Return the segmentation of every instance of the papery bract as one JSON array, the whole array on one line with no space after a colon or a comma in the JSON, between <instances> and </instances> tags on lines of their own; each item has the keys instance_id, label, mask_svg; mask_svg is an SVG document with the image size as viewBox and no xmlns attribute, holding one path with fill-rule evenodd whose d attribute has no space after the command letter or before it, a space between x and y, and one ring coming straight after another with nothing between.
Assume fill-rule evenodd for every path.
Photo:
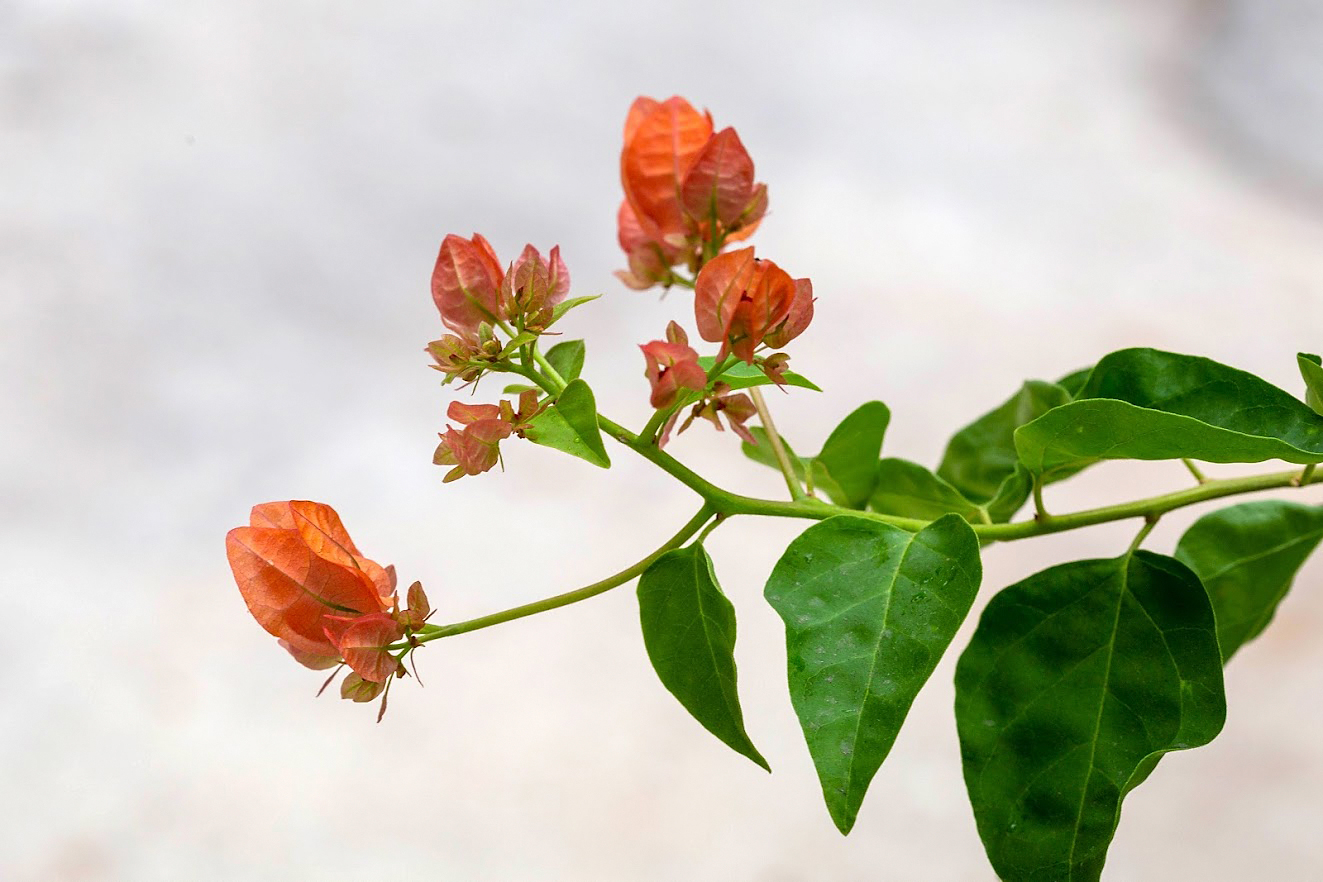
<instances>
[{"instance_id":1,"label":"papery bract","mask_svg":"<svg viewBox=\"0 0 1323 882\"><path fill-rule=\"evenodd\" d=\"M787 320L796 297L796 284L787 273L771 261L756 258L752 247L717 255L705 265L695 281L695 310L699 333L705 341L722 343L721 357L729 351L747 363L752 364L755 351L767 335Z\"/></svg>"},{"instance_id":2,"label":"papery bract","mask_svg":"<svg viewBox=\"0 0 1323 882\"><path fill-rule=\"evenodd\" d=\"M812 321L814 310L814 299L811 279L794 279L795 291L786 319L764 338L765 344L773 349L781 349L803 332Z\"/></svg>"},{"instance_id":3,"label":"papery bract","mask_svg":"<svg viewBox=\"0 0 1323 882\"><path fill-rule=\"evenodd\" d=\"M299 501L261 504L253 509L249 526L232 529L226 536L227 556L239 588L251 613L262 627L281 640L283 646L301 663L314 668L326 667L326 660L341 656L335 641L346 626L344 619L388 611L392 603L393 572L363 557L350 539L333 509L323 504Z\"/></svg>"},{"instance_id":4,"label":"papery bract","mask_svg":"<svg viewBox=\"0 0 1323 882\"><path fill-rule=\"evenodd\" d=\"M505 275L494 251L485 238L475 233L471 240L453 234L447 235L443 241L432 276L432 295L444 324L469 340L476 338L479 325L506 319L501 296L501 288Z\"/></svg>"},{"instance_id":5,"label":"papery bract","mask_svg":"<svg viewBox=\"0 0 1323 882\"><path fill-rule=\"evenodd\" d=\"M451 403L447 412L448 417L462 425L462 429L448 428L434 454L434 464L455 466L444 477L443 482L450 482L466 475L475 475L489 470L499 462L499 442L517 433L522 438L530 420L546 406L540 405L535 391L527 390L520 395L517 411L508 401L502 401L500 405L486 404L469 404L457 401Z\"/></svg>"},{"instance_id":6,"label":"papery bract","mask_svg":"<svg viewBox=\"0 0 1323 882\"><path fill-rule=\"evenodd\" d=\"M684 178L713 134L711 115L696 110L682 98L676 96L659 103L649 98L639 98L631 108L625 127L625 143L621 159L621 177L626 196L644 233L653 241L662 242L670 234L684 235L688 230L679 196Z\"/></svg>"},{"instance_id":7,"label":"papery bract","mask_svg":"<svg viewBox=\"0 0 1323 882\"><path fill-rule=\"evenodd\" d=\"M699 153L684 179L681 192L682 204L687 215L700 224L717 225L722 234L746 229L750 233L767 208L766 185L755 185L753 162L734 129L729 127L712 136ZM708 231L711 236L719 231Z\"/></svg>"},{"instance_id":8,"label":"papery bract","mask_svg":"<svg viewBox=\"0 0 1323 882\"><path fill-rule=\"evenodd\" d=\"M501 299L507 315L524 315L529 326L543 327L549 321L551 309L566 298L570 285L570 275L560 255L559 246L553 246L546 258L530 244L526 246L506 274L501 286Z\"/></svg>"},{"instance_id":9,"label":"papery bract","mask_svg":"<svg viewBox=\"0 0 1323 882\"><path fill-rule=\"evenodd\" d=\"M400 662L385 648L403 637L406 628L389 613L379 613L348 620L338 639L337 644L344 661L365 680L382 683L399 670Z\"/></svg>"}]
</instances>

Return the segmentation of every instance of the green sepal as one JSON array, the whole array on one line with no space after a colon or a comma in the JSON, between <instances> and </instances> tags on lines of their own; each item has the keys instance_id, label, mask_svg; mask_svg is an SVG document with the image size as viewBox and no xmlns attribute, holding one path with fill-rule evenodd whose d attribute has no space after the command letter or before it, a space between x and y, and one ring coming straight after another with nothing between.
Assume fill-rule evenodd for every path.
<instances>
[{"instance_id":1,"label":"green sepal","mask_svg":"<svg viewBox=\"0 0 1323 882\"><path fill-rule=\"evenodd\" d=\"M587 383L579 378L570 382L559 395L554 403L532 419L524 435L533 442L569 453L602 468L609 468L610 462L599 428L593 393Z\"/></svg>"},{"instance_id":2,"label":"green sepal","mask_svg":"<svg viewBox=\"0 0 1323 882\"><path fill-rule=\"evenodd\" d=\"M643 636L648 656L662 683L702 726L728 746L770 772L770 767L746 733L738 697L735 659L736 621L734 608L717 583L711 559L700 543L666 553L651 564L638 581L638 595Z\"/></svg>"}]
</instances>

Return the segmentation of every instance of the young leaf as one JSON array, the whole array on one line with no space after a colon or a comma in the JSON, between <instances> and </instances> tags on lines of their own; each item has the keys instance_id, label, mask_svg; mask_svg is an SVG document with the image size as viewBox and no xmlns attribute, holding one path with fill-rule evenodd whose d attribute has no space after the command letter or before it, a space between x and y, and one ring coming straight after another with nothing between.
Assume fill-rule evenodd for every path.
<instances>
[{"instance_id":1,"label":"young leaf","mask_svg":"<svg viewBox=\"0 0 1323 882\"><path fill-rule=\"evenodd\" d=\"M898 458L885 458L878 463L876 485L868 502L869 509L882 513L928 520L936 519L947 513L956 513L970 522L981 523L986 519L981 509L948 483L921 465Z\"/></svg>"},{"instance_id":2,"label":"young leaf","mask_svg":"<svg viewBox=\"0 0 1323 882\"><path fill-rule=\"evenodd\" d=\"M1305 402L1317 413L1323 416L1323 361L1318 354L1299 353L1297 359L1299 368L1306 385Z\"/></svg>"},{"instance_id":3,"label":"young leaf","mask_svg":"<svg viewBox=\"0 0 1323 882\"><path fill-rule=\"evenodd\" d=\"M1007 401L959 431L951 438L936 473L970 500L980 504L1001 497L1000 508L1011 508L1012 496L1003 490L1007 481L1012 479L1019 463L1014 441L1015 429L1070 401L1072 395L1058 384L1030 379ZM1028 489L1013 509L1018 509L1028 495ZM1019 485L1013 482L1006 490Z\"/></svg>"},{"instance_id":4,"label":"young leaf","mask_svg":"<svg viewBox=\"0 0 1323 882\"><path fill-rule=\"evenodd\" d=\"M733 653L736 636L735 611L716 581L710 557L701 545L693 545L669 552L655 561L641 576L638 587L642 631L648 655L662 683L700 724L724 743L770 772L770 767L749 738L745 730L736 687L736 668Z\"/></svg>"},{"instance_id":5,"label":"young leaf","mask_svg":"<svg viewBox=\"0 0 1323 882\"><path fill-rule=\"evenodd\" d=\"M1021 460L1033 474L1056 478L1105 459L1174 459L1183 457L1208 462L1258 462L1275 458L1301 464L1323 462L1323 419L1295 397L1251 374L1206 359L1146 349L1131 349L1109 354L1094 368L1076 401L1054 409L1015 431L1015 445Z\"/></svg>"},{"instance_id":6,"label":"young leaf","mask_svg":"<svg viewBox=\"0 0 1323 882\"><path fill-rule=\"evenodd\" d=\"M598 426L594 397L590 387L581 378L570 382L560 394L554 404L533 418L525 435L532 442L570 453L604 469L611 465Z\"/></svg>"},{"instance_id":7,"label":"young leaf","mask_svg":"<svg viewBox=\"0 0 1323 882\"><path fill-rule=\"evenodd\" d=\"M733 391L756 386L768 385L773 383L760 368L754 366L739 361L725 371L719 379L729 385ZM818 391L822 390L805 377L787 370L781 377L787 385ZM716 362L713 356L700 356L697 361L704 371L710 371Z\"/></svg>"},{"instance_id":8,"label":"young leaf","mask_svg":"<svg viewBox=\"0 0 1323 882\"><path fill-rule=\"evenodd\" d=\"M825 442L822 451L814 458L831 482L820 482L835 504L856 509L866 508L876 482L878 461L884 437L890 418L890 410L880 401L869 401L851 413L834 429Z\"/></svg>"},{"instance_id":9,"label":"young leaf","mask_svg":"<svg viewBox=\"0 0 1323 882\"><path fill-rule=\"evenodd\" d=\"M546 327L549 327L557 322L567 313L571 310L579 306L600 298L602 294L597 294L568 299L558 304L553 307L551 317Z\"/></svg>"},{"instance_id":10,"label":"young leaf","mask_svg":"<svg viewBox=\"0 0 1323 882\"><path fill-rule=\"evenodd\" d=\"M1164 752L1206 745L1220 732L1225 716L1222 670L1212 606L1198 578L1178 560L1141 551L1115 559L1079 561L1048 569L1000 592L990 601L956 670L956 716L966 783L981 838L995 871L1004 879L1079 882L1099 879L1125 794L1144 779Z\"/></svg>"},{"instance_id":11,"label":"young leaf","mask_svg":"<svg viewBox=\"0 0 1323 882\"><path fill-rule=\"evenodd\" d=\"M809 528L790 544L771 574L764 594L785 623L790 694L820 779L829 813L842 833L850 832L869 783L891 748L914 698L937 664L972 604L982 574L977 539L967 522L951 514L914 534L889 525L853 516L833 517Z\"/></svg>"},{"instance_id":12,"label":"young leaf","mask_svg":"<svg viewBox=\"0 0 1323 882\"><path fill-rule=\"evenodd\" d=\"M1244 644L1258 635L1268 624L1300 568L1323 538L1323 508L1276 500L1263 500L1236 505L1210 513L1196 521L1181 538L1174 555L1200 577L1211 599L1218 625L1218 637L1224 660L1228 660Z\"/></svg>"},{"instance_id":13,"label":"young leaf","mask_svg":"<svg viewBox=\"0 0 1323 882\"><path fill-rule=\"evenodd\" d=\"M570 340L557 343L548 350L545 357L552 366L566 383L579 378L585 359L585 344L583 340Z\"/></svg>"}]
</instances>

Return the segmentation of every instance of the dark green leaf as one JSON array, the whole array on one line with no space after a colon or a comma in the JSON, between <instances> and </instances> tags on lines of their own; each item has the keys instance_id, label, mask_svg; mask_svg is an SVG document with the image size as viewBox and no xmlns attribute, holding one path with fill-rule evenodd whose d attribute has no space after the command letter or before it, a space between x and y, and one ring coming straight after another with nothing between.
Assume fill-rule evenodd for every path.
<instances>
[{"instance_id":1,"label":"dark green leaf","mask_svg":"<svg viewBox=\"0 0 1323 882\"><path fill-rule=\"evenodd\" d=\"M579 378L585 359L585 344L583 340L570 340L557 343L548 350L545 357L566 383Z\"/></svg>"},{"instance_id":2,"label":"dark green leaf","mask_svg":"<svg viewBox=\"0 0 1323 882\"><path fill-rule=\"evenodd\" d=\"M1237 505L1207 514L1189 528L1179 542L1174 555L1200 577L1211 598L1218 625L1218 636L1225 661L1266 627L1303 564L1323 538L1323 508L1276 500L1264 500Z\"/></svg>"},{"instance_id":3,"label":"dark green leaf","mask_svg":"<svg viewBox=\"0 0 1323 882\"><path fill-rule=\"evenodd\" d=\"M982 575L977 540L970 526L958 516L946 516L915 534L883 523L852 516L839 516L814 525L792 542L776 565L766 586L766 598L786 624L789 691L818 773L829 812L842 833L851 830L870 781L891 748L914 698L937 664L971 606Z\"/></svg>"},{"instance_id":4,"label":"dark green leaf","mask_svg":"<svg viewBox=\"0 0 1323 882\"><path fill-rule=\"evenodd\" d=\"M1299 368L1306 385L1305 402L1317 413L1323 416L1323 361L1318 354L1299 353L1297 359Z\"/></svg>"},{"instance_id":5,"label":"dark green leaf","mask_svg":"<svg viewBox=\"0 0 1323 882\"><path fill-rule=\"evenodd\" d=\"M770 772L770 767L752 743L745 730L736 687L736 668L733 654L736 635L735 609L717 584L710 557L701 545L693 545L669 552L655 561L640 577L638 594L644 642L651 662L663 684L706 729L730 747Z\"/></svg>"},{"instance_id":6,"label":"dark green leaf","mask_svg":"<svg viewBox=\"0 0 1323 882\"><path fill-rule=\"evenodd\" d=\"M868 503L870 509L882 513L926 520L932 520L948 513L956 513L970 522L984 523L984 513L948 483L921 465L901 459L887 458L879 462L877 468L877 483Z\"/></svg>"},{"instance_id":7,"label":"dark green leaf","mask_svg":"<svg viewBox=\"0 0 1323 882\"><path fill-rule=\"evenodd\" d=\"M533 442L569 453L601 467L608 468L610 463L599 429L594 397L590 387L581 378L570 382L557 398L556 402L534 418L526 432L526 437Z\"/></svg>"},{"instance_id":8,"label":"dark green leaf","mask_svg":"<svg viewBox=\"0 0 1323 882\"><path fill-rule=\"evenodd\" d=\"M735 390L758 386L771 385L772 381L759 368L737 361L732 367L728 368L719 379ZM821 391L815 384L797 373L788 371L782 376L787 385ZM716 362L713 356L700 356L698 362L705 371L710 371Z\"/></svg>"},{"instance_id":9,"label":"dark green leaf","mask_svg":"<svg viewBox=\"0 0 1323 882\"><path fill-rule=\"evenodd\" d=\"M857 509L866 508L876 480L878 460L891 413L883 402L872 401L864 404L851 413L834 429L825 442L822 450L814 459L830 480L818 482L837 505Z\"/></svg>"},{"instance_id":10,"label":"dark green leaf","mask_svg":"<svg viewBox=\"0 0 1323 882\"><path fill-rule=\"evenodd\" d=\"M1098 879L1118 821L1122 798L1148 774L1162 753L1204 745L1218 734L1226 717L1222 673L1212 606L1196 575L1175 559L1142 551L1116 559L1080 561L1048 569L1000 592L989 603L956 670L956 715L966 782L978 828L993 867L1002 878L1026 882L1079 882Z\"/></svg>"},{"instance_id":11,"label":"dark green leaf","mask_svg":"<svg viewBox=\"0 0 1323 882\"><path fill-rule=\"evenodd\" d=\"M1018 427L1070 401L1071 395L1059 385L1031 379L1024 383L1018 392L1000 406L959 431L951 438L936 473L972 501L981 504L1001 496L1001 508L1009 507L1013 497L1001 493L1005 482L1012 478L1019 463L1014 440L1014 433ZM1022 497L1014 509L1025 501Z\"/></svg>"},{"instance_id":12,"label":"dark green leaf","mask_svg":"<svg viewBox=\"0 0 1323 882\"><path fill-rule=\"evenodd\" d=\"M1251 374L1206 359L1145 349L1130 349L1108 355L1094 368L1075 402L1054 409L1015 431L1015 444L1022 462L1035 474L1055 478L1105 459L1134 459L1149 460L1187 458L1207 462L1258 462L1275 458L1297 463L1323 462L1323 419L1295 397Z\"/></svg>"}]
</instances>

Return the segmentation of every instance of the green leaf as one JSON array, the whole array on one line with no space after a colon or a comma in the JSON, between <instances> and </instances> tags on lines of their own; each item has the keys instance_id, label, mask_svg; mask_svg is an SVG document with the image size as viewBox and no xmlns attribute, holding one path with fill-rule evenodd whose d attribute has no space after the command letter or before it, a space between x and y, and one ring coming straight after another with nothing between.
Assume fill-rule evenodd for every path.
<instances>
[{"instance_id":1,"label":"green leaf","mask_svg":"<svg viewBox=\"0 0 1323 882\"><path fill-rule=\"evenodd\" d=\"M594 396L588 384L579 378L570 382L560 394L554 404L532 419L525 435L532 442L570 453L604 469L610 465L598 424Z\"/></svg>"},{"instance_id":2,"label":"green leaf","mask_svg":"<svg viewBox=\"0 0 1323 882\"><path fill-rule=\"evenodd\" d=\"M868 503L870 509L882 513L933 521L946 513L956 513L970 522L983 523L985 519L982 510L947 482L919 464L896 458L886 458L879 462L877 468L877 483Z\"/></svg>"},{"instance_id":3,"label":"green leaf","mask_svg":"<svg viewBox=\"0 0 1323 882\"><path fill-rule=\"evenodd\" d=\"M1270 621L1298 572L1323 537L1323 508L1276 500L1263 500L1236 505L1210 513L1196 521L1181 538L1174 555L1200 577L1210 597L1218 622L1218 637L1224 660L1228 660L1241 646L1258 635Z\"/></svg>"},{"instance_id":4,"label":"green leaf","mask_svg":"<svg viewBox=\"0 0 1323 882\"><path fill-rule=\"evenodd\" d=\"M727 369L719 379L735 390L758 386L771 385L772 381L757 367L737 361L733 366ZM791 371L786 371L782 377L787 385L821 391L821 389L804 377ZM714 356L700 356L697 361L705 371L710 371L716 362Z\"/></svg>"},{"instance_id":5,"label":"green leaf","mask_svg":"<svg viewBox=\"0 0 1323 882\"><path fill-rule=\"evenodd\" d=\"M746 441L741 441L741 449L745 456L754 461L771 468L779 470L779 466L772 451L766 430L759 426L749 426L749 430L758 442L755 446ZM811 458L797 456L787 441L782 436L781 441L796 475L802 482L805 477L805 470L811 464Z\"/></svg>"},{"instance_id":6,"label":"green leaf","mask_svg":"<svg viewBox=\"0 0 1323 882\"><path fill-rule=\"evenodd\" d=\"M1057 384L1030 379L1007 401L956 433L949 442L936 474L977 504L999 499L999 508L1012 508L1011 514L1023 504L1028 493L1014 505L1014 494L1008 492L1021 484L1014 474L1019 463L1013 436L1017 428L1070 401L1071 394Z\"/></svg>"},{"instance_id":7,"label":"green leaf","mask_svg":"<svg viewBox=\"0 0 1323 882\"><path fill-rule=\"evenodd\" d=\"M566 383L579 378L585 359L585 344L583 340L570 340L557 343L548 350L545 357Z\"/></svg>"},{"instance_id":8,"label":"green leaf","mask_svg":"<svg viewBox=\"0 0 1323 882\"><path fill-rule=\"evenodd\" d=\"M822 450L814 459L830 481L816 481L836 504L855 509L866 508L876 482L878 461L884 437L890 418L890 410L880 401L869 401L851 413L834 429L825 442Z\"/></svg>"},{"instance_id":9,"label":"green leaf","mask_svg":"<svg viewBox=\"0 0 1323 882\"><path fill-rule=\"evenodd\" d=\"M1297 359L1299 368L1306 385L1305 402L1317 413L1323 416L1323 358L1316 354L1299 353Z\"/></svg>"},{"instance_id":10,"label":"green leaf","mask_svg":"<svg viewBox=\"0 0 1323 882\"><path fill-rule=\"evenodd\" d=\"M1047 413L1015 431L1015 444L1022 462L1035 474L1056 478L1107 458L1152 460L1186 458L1207 462L1258 462L1275 458L1296 463L1323 462L1323 419L1295 397L1251 374L1206 359L1146 349L1130 349L1107 355L1092 371L1077 400Z\"/></svg>"},{"instance_id":11,"label":"green leaf","mask_svg":"<svg viewBox=\"0 0 1323 882\"><path fill-rule=\"evenodd\" d=\"M592 295L569 299L562 302L553 307L551 317L546 327L549 327L557 322L567 313L571 310L579 306L600 298L601 294Z\"/></svg>"},{"instance_id":12,"label":"green leaf","mask_svg":"<svg viewBox=\"0 0 1323 882\"><path fill-rule=\"evenodd\" d=\"M837 516L810 527L791 543L769 577L765 597L785 622L790 694L820 779L826 803L835 824L844 834L850 831L870 782L891 748L914 698L937 664L972 604L982 574L977 540L970 526L957 516L946 516L916 534L879 522L852 516Z\"/></svg>"},{"instance_id":13,"label":"green leaf","mask_svg":"<svg viewBox=\"0 0 1323 882\"><path fill-rule=\"evenodd\" d=\"M518 351L522 347L537 340L537 335L526 331L517 334L510 340L502 350L502 354L507 357Z\"/></svg>"},{"instance_id":14,"label":"green leaf","mask_svg":"<svg viewBox=\"0 0 1323 882\"><path fill-rule=\"evenodd\" d=\"M1141 551L1115 559L1079 561L1048 569L1000 592L989 603L956 670L956 716L967 788L987 854L1000 877L1021 882L1080 882L1099 879L1125 794L1144 779L1164 752L1205 745L1218 734L1226 717L1222 673L1213 608L1196 575L1174 558Z\"/></svg>"},{"instance_id":15,"label":"green leaf","mask_svg":"<svg viewBox=\"0 0 1323 882\"><path fill-rule=\"evenodd\" d=\"M1071 373L1058 380L1056 384L1066 391L1072 398L1076 397L1087 381L1094 367L1090 366Z\"/></svg>"},{"instance_id":16,"label":"green leaf","mask_svg":"<svg viewBox=\"0 0 1323 882\"><path fill-rule=\"evenodd\" d=\"M639 581L638 594L643 635L647 653L661 681L700 724L728 746L770 772L770 767L746 734L736 686L736 668L733 654L736 635L735 610L717 583L710 558L703 547L697 544L663 554L644 572Z\"/></svg>"},{"instance_id":17,"label":"green leaf","mask_svg":"<svg viewBox=\"0 0 1323 882\"><path fill-rule=\"evenodd\" d=\"M525 384L510 384L503 387L502 394L507 395L517 395L525 391L533 390L540 391L538 387Z\"/></svg>"}]
</instances>

